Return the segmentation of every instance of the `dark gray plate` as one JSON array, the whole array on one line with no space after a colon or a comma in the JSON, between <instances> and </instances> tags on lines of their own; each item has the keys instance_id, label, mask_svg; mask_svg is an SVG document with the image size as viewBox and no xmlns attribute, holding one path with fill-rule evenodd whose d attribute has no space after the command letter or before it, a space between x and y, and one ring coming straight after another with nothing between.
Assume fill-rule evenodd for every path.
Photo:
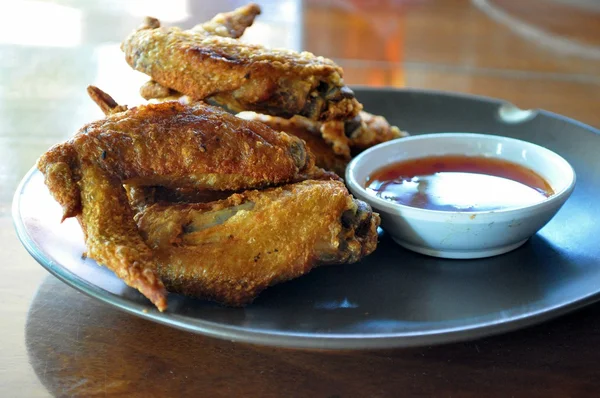
<instances>
[{"instance_id":1,"label":"dark gray plate","mask_svg":"<svg viewBox=\"0 0 600 398\"><path fill-rule=\"evenodd\" d=\"M226 339L279 346L349 349L424 345L470 339L515 329L539 322L594 302L600 298L600 231L598 199L600 195L600 135L591 127L548 112L518 113L494 99L436 92L401 90L357 89L357 95L369 111L384 115L393 123L414 134L449 131L490 133L514 137L542 145L560 154L576 169L578 184L571 198L549 224L520 249L498 257L476 260L444 260L422 256L400 248L383 234L376 252L358 264L319 268L299 279L270 288L246 309L225 308L208 302L170 295L168 312L160 314L136 291L127 287L109 271L81 258L84 248L81 231L73 219L60 224L60 210L45 188L41 174L33 170L25 177L15 195L13 214L18 235L27 249L38 262L61 280L85 293L133 314L182 329Z\"/></svg>"}]
</instances>

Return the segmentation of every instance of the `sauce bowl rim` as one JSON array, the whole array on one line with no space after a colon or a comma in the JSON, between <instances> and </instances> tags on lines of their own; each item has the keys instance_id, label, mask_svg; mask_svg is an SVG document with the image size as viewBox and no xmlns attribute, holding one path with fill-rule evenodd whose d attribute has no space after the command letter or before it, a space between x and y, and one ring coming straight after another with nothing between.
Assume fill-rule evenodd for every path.
<instances>
[{"instance_id":1,"label":"sauce bowl rim","mask_svg":"<svg viewBox=\"0 0 600 398\"><path fill-rule=\"evenodd\" d=\"M574 189L577 179L575 171L570 163L557 153L545 147L528 141L500 135L480 133L452 132L439 132L437 133L427 133L400 138L376 145L362 152L350 161L345 172L345 179L350 189L360 199L368 202L380 211L385 210L395 214L405 214L412 213L413 216L438 217L458 216L468 218L472 220L481 215L501 215L538 211L555 206L557 202L566 201ZM454 211L423 209L389 201L378 197L368 192L365 186L357 181L356 171L366 157L373 153L391 146L401 146L410 141L423 140L436 140L441 138L490 139L510 141L516 144L524 144L538 151L545 152L560 161L569 173L565 178L565 187L540 202L532 204L503 209L471 211ZM370 169L369 174L385 166ZM424 154L418 157L426 157L431 155ZM501 159L508 160L501 156L497 156ZM447 153L450 155L455 153Z\"/></svg>"}]
</instances>

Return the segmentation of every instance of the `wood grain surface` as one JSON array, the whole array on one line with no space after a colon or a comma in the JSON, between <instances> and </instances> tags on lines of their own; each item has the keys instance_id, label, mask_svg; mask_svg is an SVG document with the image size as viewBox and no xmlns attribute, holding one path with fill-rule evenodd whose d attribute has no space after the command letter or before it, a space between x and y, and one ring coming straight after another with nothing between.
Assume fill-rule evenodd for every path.
<instances>
[{"instance_id":1,"label":"wood grain surface","mask_svg":"<svg viewBox=\"0 0 600 398\"><path fill-rule=\"evenodd\" d=\"M451 396L482 397L484 390L488 396L508 397L512 396L545 397L592 396L598 387L598 347L600 343L600 306L595 306L547 324L502 336L465 343L411 349L352 352L289 350L222 341L177 330L125 314L79 293L52 277L44 280L30 308L25 334L30 363L43 385L55 396L120 396L153 397L206 396L217 397L356 397L419 396Z\"/></svg>"},{"instance_id":2,"label":"wood grain surface","mask_svg":"<svg viewBox=\"0 0 600 398\"><path fill-rule=\"evenodd\" d=\"M400 396L595 397L600 389L600 305L596 305L540 326L474 342L400 350L357 352L302 351L259 347L203 337L142 320L90 299L49 276L27 253L15 236L10 213L12 196L20 179L48 147L71 136L83 124L102 115L88 99L84 88L92 83L112 94L120 103L135 104L142 101L136 89L147 79L126 66L118 44L148 14L185 28L244 2L236 0L217 2L192 0L99 2L68 0L31 2L17 0L0 4L0 94L0 302L0 397L94 396L153 397L377 397ZM376 86L404 86L463 92L502 98L520 107L548 109L600 128L600 62L595 59L565 54L519 35L511 26L495 21L468 0L324 1L265 0L259 23L248 31L247 40L311 51L334 59L344 67L347 83ZM600 13L592 8L569 8L568 2L552 0L519 1L495 0L492 5L542 30L588 46L597 46L600 35Z\"/></svg>"}]
</instances>

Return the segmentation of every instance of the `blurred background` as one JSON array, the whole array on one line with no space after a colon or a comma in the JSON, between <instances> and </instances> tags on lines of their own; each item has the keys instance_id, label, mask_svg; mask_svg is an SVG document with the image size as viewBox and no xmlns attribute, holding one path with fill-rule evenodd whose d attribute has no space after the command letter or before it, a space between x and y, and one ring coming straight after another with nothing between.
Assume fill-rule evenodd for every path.
<instances>
[{"instance_id":1,"label":"blurred background","mask_svg":"<svg viewBox=\"0 0 600 398\"><path fill-rule=\"evenodd\" d=\"M345 81L353 85L408 87L456 91L503 98L522 108L544 108L600 128L600 0L348 0L266 0L258 1L264 12L244 36L245 41L312 52L334 59L345 69ZM155 16L165 23L188 27L211 18L214 14L241 6L245 1L159 0L109 0L101 1L61 0L45 1L13 0L0 3L0 173L3 186L0 192L0 213L7 214L13 192L19 180L49 146L72 135L85 123L103 115L88 98L85 89L91 83L111 93L120 103L133 104L142 102L137 89L148 78L128 67L119 48L120 41L148 15Z\"/></svg>"}]
</instances>

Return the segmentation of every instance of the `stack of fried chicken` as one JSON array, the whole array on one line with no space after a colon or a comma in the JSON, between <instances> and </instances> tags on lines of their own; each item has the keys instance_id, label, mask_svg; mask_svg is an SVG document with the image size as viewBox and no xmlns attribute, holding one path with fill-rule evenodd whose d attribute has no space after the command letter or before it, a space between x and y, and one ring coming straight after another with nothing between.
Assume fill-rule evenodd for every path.
<instances>
[{"instance_id":1,"label":"stack of fried chicken","mask_svg":"<svg viewBox=\"0 0 600 398\"><path fill-rule=\"evenodd\" d=\"M233 307L247 304L268 286L306 274L317 265L356 262L376 249L379 217L368 205L350 196L340 177L352 155L375 144L404 135L382 117L367 114L342 79L342 69L332 61L309 53L269 49L237 40L261 11L253 3L188 30L161 27L159 21L150 17L121 44L130 67L149 75L151 80L141 88L141 95L152 102L132 108L117 104L109 95L90 85L88 92L107 117L84 126L72 139L53 147L37 161L50 192L63 208L63 219L76 216L84 232L87 256L112 270L120 279L146 296L161 312L167 308L167 291L213 300Z\"/></svg>"}]
</instances>

